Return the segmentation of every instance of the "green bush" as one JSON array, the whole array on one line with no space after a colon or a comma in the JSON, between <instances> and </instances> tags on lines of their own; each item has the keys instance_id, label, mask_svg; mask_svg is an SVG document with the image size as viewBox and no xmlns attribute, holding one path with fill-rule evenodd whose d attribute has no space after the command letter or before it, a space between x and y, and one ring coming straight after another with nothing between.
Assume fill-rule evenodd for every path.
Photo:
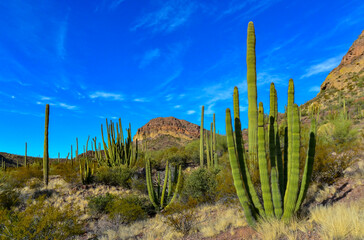
<instances>
[{"instance_id":1,"label":"green bush","mask_svg":"<svg viewBox=\"0 0 364 240\"><path fill-rule=\"evenodd\" d=\"M130 184L132 189L140 191L141 193L148 194L146 182L146 180L142 178L133 177L131 178L131 182Z\"/></svg>"},{"instance_id":2,"label":"green bush","mask_svg":"<svg viewBox=\"0 0 364 240\"><path fill-rule=\"evenodd\" d=\"M19 204L19 194L17 191L7 188L0 188L0 209L6 209L10 210L13 206L15 206Z\"/></svg>"},{"instance_id":3,"label":"green bush","mask_svg":"<svg viewBox=\"0 0 364 240\"><path fill-rule=\"evenodd\" d=\"M120 186L126 188L130 188L131 182L131 178L134 174L134 170L126 167L115 167L111 168L105 167L101 167L97 170L96 174L96 178L95 181L101 183L108 185L115 186Z\"/></svg>"},{"instance_id":4,"label":"green bush","mask_svg":"<svg viewBox=\"0 0 364 240\"><path fill-rule=\"evenodd\" d=\"M104 214L107 213L107 206L113 201L114 197L114 196L108 193L106 195L102 195L89 198L88 206L89 210L92 215Z\"/></svg>"},{"instance_id":5,"label":"green bush","mask_svg":"<svg viewBox=\"0 0 364 240\"><path fill-rule=\"evenodd\" d=\"M216 186L217 188L216 174L213 172L203 168L198 168L191 173L185 180L184 184L184 188L182 194L186 198L191 197L201 202L209 202L214 200L216 195Z\"/></svg>"},{"instance_id":6,"label":"green bush","mask_svg":"<svg viewBox=\"0 0 364 240\"><path fill-rule=\"evenodd\" d=\"M69 162L65 163L66 162L60 163L52 164L50 168L50 175L60 175L66 182L71 183L78 183L80 182L79 171L79 166L78 162L74 162L73 167L72 165L70 159Z\"/></svg>"},{"instance_id":7,"label":"green bush","mask_svg":"<svg viewBox=\"0 0 364 240\"><path fill-rule=\"evenodd\" d=\"M184 234L188 234L198 222L198 218L196 213L196 209L197 201L191 198L189 198L189 199L186 203L176 202L171 204L165 212L163 212L164 220L164 222L173 228L177 231L182 233Z\"/></svg>"},{"instance_id":8,"label":"green bush","mask_svg":"<svg viewBox=\"0 0 364 240\"><path fill-rule=\"evenodd\" d=\"M25 186L28 180L32 178L36 178L42 180L43 178L43 174L42 169L38 166L29 166L27 167L20 167L10 171L9 174L8 182L11 187L16 188L20 188Z\"/></svg>"},{"instance_id":9,"label":"green bush","mask_svg":"<svg viewBox=\"0 0 364 240\"><path fill-rule=\"evenodd\" d=\"M72 210L70 206L65 206L62 210L60 209L46 204L44 198L39 198L35 204L31 204L22 211L15 211L4 209L0 209L0 240L11 239L34 239L45 240L56 239L58 240L69 239L83 233L82 229L82 225L77 219L78 214L76 211Z\"/></svg>"},{"instance_id":10,"label":"green bush","mask_svg":"<svg viewBox=\"0 0 364 240\"><path fill-rule=\"evenodd\" d=\"M115 199L107 205L107 211L109 214L110 218L119 222L127 224L134 222L138 220L142 220L148 217L148 215L154 213L154 207L149 203L148 199L139 197L135 195L129 195L124 197L120 197Z\"/></svg>"}]
</instances>

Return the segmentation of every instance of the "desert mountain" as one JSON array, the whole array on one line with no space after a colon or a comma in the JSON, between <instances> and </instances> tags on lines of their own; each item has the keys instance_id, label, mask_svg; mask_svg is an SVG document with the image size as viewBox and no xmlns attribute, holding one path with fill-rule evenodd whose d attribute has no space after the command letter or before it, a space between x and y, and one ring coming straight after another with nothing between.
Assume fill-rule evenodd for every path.
<instances>
[{"instance_id":1,"label":"desert mountain","mask_svg":"<svg viewBox=\"0 0 364 240\"><path fill-rule=\"evenodd\" d=\"M346 99L349 103L352 102L364 101L364 30L354 42L337 67L331 71L321 86L320 91L316 97L303 105L303 110L314 102L317 102L322 110L338 105L342 99Z\"/></svg>"},{"instance_id":2,"label":"desert mountain","mask_svg":"<svg viewBox=\"0 0 364 240\"><path fill-rule=\"evenodd\" d=\"M139 129L133 139L134 141L139 140L137 141L143 144L146 144L149 150L157 150L174 146L180 146L186 144L186 143L199 138L200 132L200 126L189 122L185 120L181 120L174 117L159 117L149 121L149 122Z\"/></svg>"}]
</instances>

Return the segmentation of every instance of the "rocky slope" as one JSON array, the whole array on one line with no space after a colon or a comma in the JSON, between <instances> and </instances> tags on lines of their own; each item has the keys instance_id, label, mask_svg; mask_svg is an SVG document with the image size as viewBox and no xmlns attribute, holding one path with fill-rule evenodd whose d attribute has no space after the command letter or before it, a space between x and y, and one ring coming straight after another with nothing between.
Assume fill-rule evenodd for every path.
<instances>
[{"instance_id":1,"label":"rocky slope","mask_svg":"<svg viewBox=\"0 0 364 240\"><path fill-rule=\"evenodd\" d=\"M342 104L342 100L345 99L350 111L357 111L357 105L361 105L364 100L364 30L354 42L342 59L341 64L331 71L321 86L320 91L316 97L306 103L302 106L303 112L313 103L319 104L321 110L332 109ZM349 108L355 106L353 109Z\"/></svg>"},{"instance_id":2,"label":"rocky slope","mask_svg":"<svg viewBox=\"0 0 364 240\"><path fill-rule=\"evenodd\" d=\"M135 141L137 140L143 144L147 144L147 149L158 150L164 148L175 146L180 146L185 144L188 142L199 138L200 132L200 126L189 122L185 120L181 120L174 117L159 117L149 121L149 122L139 129L133 139Z\"/></svg>"}]
</instances>

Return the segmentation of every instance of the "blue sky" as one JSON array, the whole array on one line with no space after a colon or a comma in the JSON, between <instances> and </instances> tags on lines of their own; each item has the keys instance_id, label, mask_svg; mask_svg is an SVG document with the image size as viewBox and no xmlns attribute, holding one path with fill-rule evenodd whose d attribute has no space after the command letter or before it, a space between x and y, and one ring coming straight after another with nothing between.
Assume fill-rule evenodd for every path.
<instances>
[{"instance_id":1,"label":"blue sky","mask_svg":"<svg viewBox=\"0 0 364 240\"><path fill-rule=\"evenodd\" d=\"M345 53L364 28L364 4L363 0L345 1L303 1L271 0L225 1L163 0L147 1L113 0L67 1L15 0L0 2L0 122L1 126L0 151L24 154L24 143L28 141L28 155L41 156L43 151L44 117L45 104L50 103L49 151L52 158L59 152L65 157L78 136L81 145L85 144L88 135L100 137L100 124L105 122L105 117L114 120L120 117L125 127L131 121L133 134L152 118L172 116L199 124L201 107L205 105L206 123L212 121L212 113L216 113L217 127L221 134L225 132L225 109L232 106L232 95L234 86L239 86L243 125L247 127L246 72L246 31L248 22L253 21L256 29L257 43L258 100L263 102L268 112L269 85L272 80L276 84L279 101L279 110L283 111L286 100L288 78L294 78L296 88L296 103L302 104L315 96L328 73L337 66Z\"/></svg>"}]
</instances>

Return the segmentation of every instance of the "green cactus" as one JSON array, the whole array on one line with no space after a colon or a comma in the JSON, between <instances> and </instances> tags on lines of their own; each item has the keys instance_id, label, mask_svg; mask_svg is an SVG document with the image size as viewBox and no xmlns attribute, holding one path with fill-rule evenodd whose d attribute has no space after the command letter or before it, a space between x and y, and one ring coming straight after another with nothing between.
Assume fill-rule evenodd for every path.
<instances>
[{"instance_id":1,"label":"green cactus","mask_svg":"<svg viewBox=\"0 0 364 240\"><path fill-rule=\"evenodd\" d=\"M166 165L164 183L162 189L160 183L160 176L158 171L157 186L157 190L156 192L153 186L152 173L150 161L149 158L146 162L146 179L149 198L151 202L157 211L162 211L160 210L167 209L170 205L170 204L174 202L181 189L182 179L182 166L179 166L177 183L172 197L173 188L172 190L173 183L172 182L171 172L168 161L167 161ZM166 198L167 182L168 180L168 191Z\"/></svg>"},{"instance_id":2,"label":"green cactus","mask_svg":"<svg viewBox=\"0 0 364 240\"><path fill-rule=\"evenodd\" d=\"M102 165L111 167L116 166L122 166L133 167L136 163L138 159L138 142L135 143L135 149L134 146L131 135L131 126L129 123L129 127L127 130L127 137L125 140L124 138L121 121L119 118L119 124L114 124L111 120L109 125L106 118L107 141L107 145L104 138L103 129L103 125L101 125L101 129L102 141L104 148L104 158L101 154L96 154L96 158L99 164ZM95 150L96 148L96 141L95 143Z\"/></svg>"},{"instance_id":3,"label":"green cactus","mask_svg":"<svg viewBox=\"0 0 364 240\"><path fill-rule=\"evenodd\" d=\"M215 169L218 168L218 161L217 150L216 129L215 116L215 112L213 115L213 147L214 161L214 165Z\"/></svg>"},{"instance_id":4,"label":"green cactus","mask_svg":"<svg viewBox=\"0 0 364 240\"><path fill-rule=\"evenodd\" d=\"M248 44L247 55L248 69L248 98L250 111L248 111L249 119L249 160L254 161L257 157L259 161L259 170L264 210L261 204L258 196L250 178L249 169L246 163L246 159L244 145L242 141L239 107L238 89L234 88L234 110L235 140L231 121L230 110L226 110L226 128L229 157L231 166L234 183L239 200L244 210L247 221L250 225L254 226L259 218L273 218L289 220L295 212L299 210L307 191L312 171L315 147L315 137L316 121L313 116L310 134L310 140L301 187L299 189L299 164L300 130L299 110L297 104L294 104L294 93L293 80L289 81L288 101L287 112L287 125L285 137L284 154L284 167L282 161L282 155L280 143L280 138L278 130L278 113L277 94L273 83L271 86L270 93L270 111L268 125L268 138L266 139L263 103L259 103L258 115L256 115L256 109L250 106L256 106L256 96L255 67L255 42L254 27L251 21L248 27ZM266 146L269 146L269 153L267 153ZM272 167L269 172L268 166ZM285 178L287 178L286 183L285 187Z\"/></svg>"},{"instance_id":5,"label":"green cactus","mask_svg":"<svg viewBox=\"0 0 364 240\"><path fill-rule=\"evenodd\" d=\"M248 129L249 151L249 159L251 167L256 167L257 163L258 155L257 156L258 142L257 131L258 127L257 124L258 120L257 99L256 74L256 61L255 48L256 42L255 35L255 31L253 22L249 22L247 34L248 34L247 43L247 55L246 59L247 67L247 77L248 99L248 113L249 117L248 124Z\"/></svg>"},{"instance_id":6,"label":"green cactus","mask_svg":"<svg viewBox=\"0 0 364 240\"><path fill-rule=\"evenodd\" d=\"M87 153L88 147L88 143L90 138L89 135L86 144L86 146L84 150L84 157L79 159L79 167L81 179L82 184L87 184L91 183L94 173L95 169L95 165L92 160L88 158ZM78 154L78 140L77 142L77 156Z\"/></svg>"},{"instance_id":7,"label":"green cactus","mask_svg":"<svg viewBox=\"0 0 364 240\"><path fill-rule=\"evenodd\" d=\"M25 153L24 162L24 166L27 167L27 142L25 142Z\"/></svg>"},{"instance_id":8,"label":"green cactus","mask_svg":"<svg viewBox=\"0 0 364 240\"><path fill-rule=\"evenodd\" d=\"M204 106L202 106L201 114L201 118L200 135L200 167L203 167L204 165Z\"/></svg>"},{"instance_id":9,"label":"green cactus","mask_svg":"<svg viewBox=\"0 0 364 240\"><path fill-rule=\"evenodd\" d=\"M47 187L48 186L49 174L49 164L48 145L48 137L49 119L49 104L46 104L45 117L45 127L44 140L44 144L43 163L43 175L44 183Z\"/></svg>"}]
</instances>

